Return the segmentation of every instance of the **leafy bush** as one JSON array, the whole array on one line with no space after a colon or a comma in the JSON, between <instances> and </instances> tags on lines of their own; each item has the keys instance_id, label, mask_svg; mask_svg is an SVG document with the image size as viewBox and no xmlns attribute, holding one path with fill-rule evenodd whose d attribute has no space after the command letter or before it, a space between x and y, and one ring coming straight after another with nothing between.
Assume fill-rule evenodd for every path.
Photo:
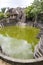
<instances>
[{"instance_id":1,"label":"leafy bush","mask_svg":"<svg viewBox=\"0 0 43 65\"><path fill-rule=\"evenodd\" d=\"M4 13L0 12L0 19L3 19L4 17Z\"/></svg>"},{"instance_id":2,"label":"leafy bush","mask_svg":"<svg viewBox=\"0 0 43 65\"><path fill-rule=\"evenodd\" d=\"M28 6L25 10L25 11L27 18L33 17L34 16L32 12L31 14L31 10L33 9L33 6Z\"/></svg>"},{"instance_id":3,"label":"leafy bush","mask_svg":"<svg viewBox=\"0 0 43 65\"><path fill-rule=\"evenodd\" d=\"M43 0L34 0L32 4L33 5L28 6L25 10L25 11L27 18L33 17L31 18L35 17L35 21L37 21L37 17L39 13L40 15L40 12L43 12Z\"/></svg>"}]
</instances>

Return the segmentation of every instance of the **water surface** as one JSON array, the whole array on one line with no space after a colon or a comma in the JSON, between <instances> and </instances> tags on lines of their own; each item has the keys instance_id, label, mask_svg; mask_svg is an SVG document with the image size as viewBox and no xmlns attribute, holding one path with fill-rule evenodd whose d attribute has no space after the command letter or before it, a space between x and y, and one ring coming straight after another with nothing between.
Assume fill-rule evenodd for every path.
<instances>
[{"instance_id":1,"label":"water surface","mask_svg":"<svg viewBox=\"0 0 43 65\"><path fill-rule=\"evenodd\" d=\"M0 30L0 44L3 50L3 54L4 52L5 54L10 56L14 58L23 59L28 59L33 58L33 53L35 45L37 44L39 39L36 38L37 34L38 36L39 30L39 29L31 27L24 27L12 26L9 26L5 27L1 29Z\"/></svg>"}]
</instances>

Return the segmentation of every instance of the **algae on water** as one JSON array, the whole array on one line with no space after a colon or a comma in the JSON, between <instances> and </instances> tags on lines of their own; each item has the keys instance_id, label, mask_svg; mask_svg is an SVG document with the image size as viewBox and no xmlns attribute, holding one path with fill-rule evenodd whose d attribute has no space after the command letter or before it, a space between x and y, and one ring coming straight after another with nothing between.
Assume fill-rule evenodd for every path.
<instances>
[{"instance_id":1,"label":"algae on water","mask_svg":"<svg viewBox=\"0 0 43 65\"><path fill-rule=\"evenodd\" d=\"M23 59L28 59L33 58L34 45L35 46L38 42L40 40L36 38L40 30L36 28L30 27L20 27L16 26L18 27L14 26L9 26L5 27L1 29L0 30L0 46L1 46L3 51L5 54L10 56L14 58L16 58L20 59L18 58Z\"/></svg>"},{"instance_id":2,"label":"algae on water","mask_svg":"<svg viewBox=\"0 0 43 65\"><path fill-rule=\"evenodd\" d=\"M5 36L9 36L14 38L26 40L27 42L32 44L33 42L35 46L38 42L40 40L36 38L40 30L37 28L27 26L23 27L15 26L7 26L1 29L0 30L0 34L4 35Z\"/></svg>"}]
</instances>

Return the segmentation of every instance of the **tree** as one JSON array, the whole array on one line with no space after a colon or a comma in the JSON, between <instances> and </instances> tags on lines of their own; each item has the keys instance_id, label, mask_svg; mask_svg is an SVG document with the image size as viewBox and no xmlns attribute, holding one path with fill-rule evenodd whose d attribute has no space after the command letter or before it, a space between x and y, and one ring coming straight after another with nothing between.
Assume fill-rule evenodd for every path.
<instances>
[{"instance_id":1,"label":"tree","mask_svg":"<svg viewBox=\"0 0 43 65\"><path fill-rule=\"evenodd\" d=\"M37 17L40 12L43 12L43 0L34 0L32 4L32 5L27 7L25 13L26 11L26 16L29 17L35 17L35 23L37 21Z\"/></svg>"},{"instance_id":2,"label":"tree","mask_svg":"<svg viewBox=\"0 0 43 65\"><path fill-rule=\"evenodd\" d=\"M37 17L38 15L41 11L41 9L37 8L34 7L31 11L32 14L33 12L35 19L35 23L37 21Z\"/></svg>"},{"instance_id":3,"label":"tree","mask_svg":"<svg viewBox=\"0 0 43 65\"><path fill-rule=\"evenodd\" d=\"M33 13L35 17L35 23L37 21L37 17L40 12L42 11L41 4L40 0L34 0L33 5L32 3L33 9L32 8L31 13Z\"/></svg>"},{"instance_id":4,"label":"tree","mask_svg":"<svg viewBox=\"0 0 43 65\"><path fill-rule=\"evenodd\" d=\"M33 17L34 16L31 12L31 11L33 8L33 6L28 6L25 10L25 11L27 18Z\"/></svg>"},{"instance_id":5,"label":"tree","mask_svg":"<svg viewBox=\"0 0 43 65\"><path fill-rule=\"evenodd\" d=\"M40 0L41 6L42 12L43 10L43 0Z\"/></svg>"},{"instance_id":6,"label":"tree","mask_svg":"<svg viewBox=\"0 0 43 65\"><path fill-rule=\"evenodd\" d=\"M1 11L4 13L6 9L7 8L1 8Z\"/></svg>"}]
</instances>

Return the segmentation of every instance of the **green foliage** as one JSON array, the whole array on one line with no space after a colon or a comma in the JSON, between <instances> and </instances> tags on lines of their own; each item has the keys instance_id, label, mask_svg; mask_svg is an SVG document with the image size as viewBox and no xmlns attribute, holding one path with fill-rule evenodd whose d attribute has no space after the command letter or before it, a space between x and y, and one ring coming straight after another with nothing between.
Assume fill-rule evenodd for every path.
<instances>
[{"instance_id":1,"label":"green foliage","mask_svg":"<svg viewBox=\"0 0 43 65\"><path fill-rule=\"evenodd\" d=\"M6 9L7 8L1 8L1 11L4 13Z\"/></svg>"},{"instance_id":2,"label":"green foliage","mask_svg":"<svg viewBox=\"0 0 43 65\"><path fill-rule=\"evenodd\" d=\"M31 17L35 17L36 20L38 14L41 12L43 12L43 0L34 0L31 6L28 6L25 11L26 15L28 18Z\"/></svg>"},{"instance_id":3,"label":"green foliage","mask_svg":"<svg viewBox=\"0 0 43 65\"><path fill-rule=\"evenodd\" d=\"M34 48L37 43L38 43L39 39L36 38L40 30L40 29L35 28L27 26L25 27L12 26L9 26L5 27L1 29L0 30L0 34L5 35L3 36L15 38L20 40L24 40L28 42L30 45L31 43L32 49L33 52L34 50ZM4 41L1 40L3 40L2 36L0 36L1 39L0 44Z\"/></svg>"},{"instance_id":4,"label":"green foliage","mask_svg":"<svg viewBox=\"0 0 43 65\"><path fill-rule=\"evenodd\" d=\"M34 0L33 4L31 5L34 7L31 12L36 15L38 15L41 11L41 4L39 0Z\"/></svg>"},{"instance_id":5,"label":"green foliage","mask_svg":"<svg viewBox=\"0 0 43 65\"><path fill-rule=\"evenodd\" d=\"M42 8L43 10L42 5L43 2L40 0L34 0L33 4L31 5L34 7L31 12L35 15L35 21L37 21L37 18L38 14L41 14L39 13L43 11Z\"/></svg>"},{"instance_id":6,"label":"green foliage","mask_svg":"<svg viewBox=\"0 0 43 65\"><path fill-rule=\"evenodd\" d=\"M0 12L0 19L3 19L4 17L4 13Z\"/></svg>"},{"instance_id":7,"label":"green foliage","mask_svg":"<svg viewBox=\"0 0 43 65\"><path fill-rule=\"evenodd\" d=\"M43 10L43 0L40 0L41 6L42 12Z\"/></svg>"},{"instance_id":8,"label":"green foliage","mask_svg":"<svg viewBox=\"0 0 43 65\"><path fill-rule=\"evenodd\" d=\"M6 8L1 8L1 9L0 17L1 15L0 19L1 17L3 20L4 16L6 18L10 16L10 14L6 12L5 14L5 12Z\"/></svg>"},{"instance_id":9,"label":"green foliage","mask_svg":"<svg viewBox=\"0 0 43 65\"><path fill-rule=\"evenodd\" d=\"M28 6L25 10L25 11L27 18L33 17L34 16L32 12L31 14L31 10L33 9L33 6Z\"/></svg>"},{"instance_id":10,"label":"green foliage","mask_svg":"<svg viewBox=\"0 0 43 65\"><path fill-rule=\"evenodd\" d=\"M9 36L14 38L21 39L28 41L28 43L32 43L30 44L34 43L34 46L37 42L38 44L38 39L36 37L38 34L40 30L39 29L27 26L28 27L20 27L16 26L18 27L14 26L6 26L8 27L4 27L4 28L0 30L0 34L2 34L6 36Z\"/></svg>"}]
</instances>

